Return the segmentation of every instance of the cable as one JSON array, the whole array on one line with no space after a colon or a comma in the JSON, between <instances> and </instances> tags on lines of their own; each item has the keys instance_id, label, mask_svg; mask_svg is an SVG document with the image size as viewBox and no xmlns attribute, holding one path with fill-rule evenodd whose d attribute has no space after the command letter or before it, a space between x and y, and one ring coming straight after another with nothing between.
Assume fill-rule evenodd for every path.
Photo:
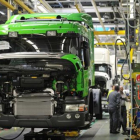
<instances>
[{"instance_id":1,"label":"cable","mask_svg":"<svg viewBox=\"0 0 140 140\"><path fill-rule=\"evenodd\" d=\"M130 75L128 79L123 76L122 70L126 61L128 60L129 52L131 51L131 47L130 50L127 54L125 61L124 61L122 66L121 69L121 75L124 80L130 80ZM131 64L129 63L128 63L129 65ZM130 68L130 67L129 66L129 68Z\"/></svg>"},{"instance_id":2,"label":"cable","mask_svg":"<svg viewBox=\"0 0 140 140\"><path fill-rule=\"evenodd\" d=\"M116 58L117 55L116 46L118 40L116 40L115 43L115 76L117 76L117 69L116 60L117 56Z\"/></svg>"},{"instance_id":3,"label":"cable","mask_svg":"<svg viewBox=\"0 0 140 140\"><path fill-rule=\"evenodd\" d=\"M20 133L20 134L16 136L16 137L11 139L7 139L0 137L1 140L15 140L17 138L24 132L25 128L23 128L23 129Z\"/></svg>"},{"instance_id":4,"label":"cable","mask_svg":"<svg viewBox=\"0 0 140 140\"><path fill-rule=\"evenodd\" d=\"M126 57L128 53L127 52L126 46L123 40L119 39L118 38L115 42L115 74L117 78L117 65L116 61L117 57L117 42L120 41L122 42L125 49Z\"/></svg>"},{"instance_id":5,"label":"cable","mask_svg":"<svg viewBox=\"0 0 140 140\"><path fill-rule=\"evenodd\" d=\"M120 39L117 39L115 43L115 73L117 77L117 69L116 58L117 54L116 47L117 42L120 41L122 42L125 49L126 54L126 58L124 62L123 63L122 67L121 68L121 75L124 80L130 80L130 76L128 79L123 76L122 71L123 68L125 63L128 59L129 53L131 51L131 47L130 50L127 54L126 44L125 46L124 42ZM127 62L129 66L131 64Z\"/></svg>"},{"instance_id":6,"label":"cable","mask_svg":"<svg viewBox=\"0 0 140 140\"><path fill-rule=\"evenodd\" d=\"M136 0L134 3L134 4L130 10L131 11L127 13L127 16L128 17L123 17L122 15L122 17L124 20L125 22L125 19L129 27L133 28L137 28L140 27L140 24L136 26L134 26L130 25L129 20L128 21L129 16L128 15L130 15L132 10L135 9L134 6L136 4ZM122 14L125 16L125 14L123 12ZM127 5L127 10L128 8L128 3ZM120 4L121 8L123 7L121 6ZM118 10L118 9L117 8L117 10Z\"/></svg>"},{"instance_id":7,"label":"cable","mask_svg":"<svg viewBox=\"0 0 140 140\"><path fill-rule=\"evenodd\" d=\"M131 47L130 50L127 54L126 44L125 46L124 42L120 39L117 39L115 43L115 73L117 77L117 72L116 59L117 54L116 49L116 47L117 41L121 41L122 42L125 49L126 54L126 58L124 62L123 63L122 67L121 68L121 75L124 80L130 80L130 76L128 79L123 76L122 71L123 68L125 63L128 59L129 53L131 51ZM130 63L127 62L129 66L130 68Z\"/></svg>"}]
</instances>

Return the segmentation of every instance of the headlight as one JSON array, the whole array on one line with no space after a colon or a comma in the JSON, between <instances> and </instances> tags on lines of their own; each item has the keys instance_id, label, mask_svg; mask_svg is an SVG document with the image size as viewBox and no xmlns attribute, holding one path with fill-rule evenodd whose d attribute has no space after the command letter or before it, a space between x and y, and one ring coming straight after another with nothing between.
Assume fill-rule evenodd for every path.
<instances>
[{"instance_id":1,"label":"headlight","mask_svg":"<svg viewBox=\"0 0 140 140\"><path fill-rule=\"evenodd\" d=\"M71 112L69 111L78 111L79 104L78 106L78 104L75 104L71 105L66 105L65 111Z\"/></svg>"},{"instance_id":2,"label":"headlight","mask_svg":"<svg viewBox=\"0 0 140 140\"><path fill-rule=\"evenodd\" d=\"M71 115L69 114L67 114L66 117L67 119L71 119Z\"/></svg>"},{"instance_id":3,"label":"headlight","mask_svg":"<svg viewBox=\"0 0 140 140\"><path fill-rule=\"evenodd\" d=\"M18 37L18 32L9 32L8 35L10 37Z\"/></svg>"},{"instance_id":4,"label":"headlight","mask_svg":"<svg viewBox=\"0 0 140 140\"><path fill-rule=\"evenodd\" d=\"M75 118L78 119L80 118L80 114L75 114Z\"/></svg>"},{"instance_id":5,"label":"headlight","mask_svg":"<svg viewBox=\"0 0 140 140\"><path fill-rule=\"evenodd\" d=\"M87 111L86 107L87 108L85 105L86 104L72 104L70 105L66 105L65 110L67 112L76 112L77 111L82 112L86 110Z\"/></svg>"}]
</instances>

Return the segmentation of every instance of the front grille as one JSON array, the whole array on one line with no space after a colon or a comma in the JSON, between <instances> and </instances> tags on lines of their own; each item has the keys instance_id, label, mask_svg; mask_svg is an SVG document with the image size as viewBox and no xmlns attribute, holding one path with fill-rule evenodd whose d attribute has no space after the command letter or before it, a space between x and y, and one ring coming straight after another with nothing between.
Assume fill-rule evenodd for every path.
<instances>
[{"instance_id":1,"label":"front grille","mask_svg":"<svg viewBox=\"0 0 140 140\"><path fill-rule=\"evenodd\" d=\"M43 115L53 115L54 105L52 99L52 97L48 96L44 96L43 94L43 97L41 93L40 96L33 96L34 94L32 95L31 93L29 96L21 97L15 99L14 108L14 115L40 115L38 116Z\"/></svg>"}]
</instances>

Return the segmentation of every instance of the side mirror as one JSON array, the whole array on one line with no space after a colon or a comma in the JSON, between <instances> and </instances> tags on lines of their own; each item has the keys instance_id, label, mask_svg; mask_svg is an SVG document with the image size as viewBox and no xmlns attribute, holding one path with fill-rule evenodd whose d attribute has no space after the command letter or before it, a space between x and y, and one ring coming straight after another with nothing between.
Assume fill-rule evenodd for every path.
<instances>
[{"instance_id":1,"label":"side mirror","mask_svg":"<svg viewBox=\"0 0 140 140\"><path fill-rule=\"evenodd\" d=\"M87 70L90 65L90 51L88 42L84 41L81 43L83 44L82 48L83 46L84 58L85 66L85 70Z\"/></svg>"}]
</instances>

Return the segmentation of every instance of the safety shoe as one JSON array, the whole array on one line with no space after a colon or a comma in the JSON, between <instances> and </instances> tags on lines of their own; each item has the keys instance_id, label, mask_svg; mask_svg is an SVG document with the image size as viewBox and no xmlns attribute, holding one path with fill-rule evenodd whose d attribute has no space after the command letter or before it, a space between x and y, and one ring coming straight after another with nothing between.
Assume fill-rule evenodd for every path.
<instances>
[{"instance_id":1,"label":"safety shoe","mask_svg":"<svg viewBox=\"0 0 140 140\"><path fill-rule=\"evenodd\" d=\"M122 132L123 135L127 135L127 132L125 131Z\"/></svg>"},{"instance_id":2,"label":"safety shoe","mask_svg":"<svg viewBox=\"0 0 140 140\"><path fill-rule=\"evenodd\" d=\"M120 130L121 129L117 128L117 131L120 132Z\"/></svg>"},{"instance_id":3,"label":"safety shoe","mask_svg":"<svg viewBox=\"0 0 140 140\"><path fill-rule=\"evenodd\" d=\"M119 132L118 131L114 131L114 132L111 133L113 134L118 134Z\"/></svg>"}]
</instances>

